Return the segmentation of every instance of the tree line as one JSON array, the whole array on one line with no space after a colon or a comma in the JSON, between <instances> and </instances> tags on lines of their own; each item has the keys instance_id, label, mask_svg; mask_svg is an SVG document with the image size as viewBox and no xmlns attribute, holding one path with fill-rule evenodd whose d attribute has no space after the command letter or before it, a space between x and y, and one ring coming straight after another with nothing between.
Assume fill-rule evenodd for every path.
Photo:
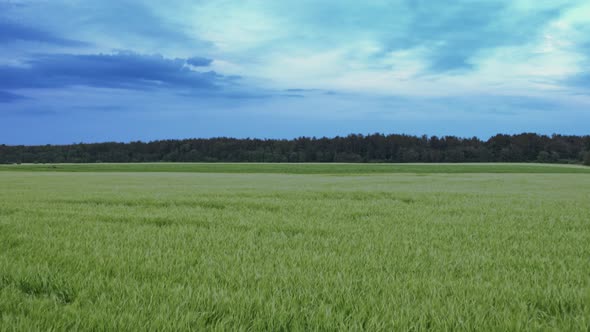
<instances>
[{"instance_id":1,"label":"tree line","mask_svg":"<svg viewBox=\"0 0 590 332\"><path fill-rule=\"evenodd\" d=\"M484 141L476 137L471 138L426 136L372 134L368 135L354 134L330 138L302 137L291 139L240 139L223 137L203 139L163 140L144 142L119 143L115 142L61 145L23 146L0 145L0 163L81 163L118 162L355 162L381 162L392 163L421 162L425 163L444 162L532 162L555 163L584 163L590 166L590 136L542 135L531 133L514 135L498 134Z\"/></svg>"}]
</instances>

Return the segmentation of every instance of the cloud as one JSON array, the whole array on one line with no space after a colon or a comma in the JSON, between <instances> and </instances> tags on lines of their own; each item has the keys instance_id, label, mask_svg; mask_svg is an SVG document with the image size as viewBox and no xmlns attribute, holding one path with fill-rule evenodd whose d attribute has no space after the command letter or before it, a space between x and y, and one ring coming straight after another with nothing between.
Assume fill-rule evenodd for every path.
<instances>
[{"instance_id":1,"label":"cloud","mask_svg":"<svg viewBox=\"0 0 590 332\"><path fill-rule=\"evenodd\" d=\"M0 87L4 89L45 88L62 88L76 86L85 86L103 88L117 88L143 90L159 88L179 88L187 90L213 90L232 82L234 78L228 78L212 71L206 72L195 72L185 65L195 59L169 59L159 55L143 55L131 52L121 52L112 54L97 54L85 55L63 54L52 54L36 55L24 62L24 66L0 66ZM212 61L199 58L201 66Z\"/></svg>"},{"instance_id":2,"label":"cloud","mask_svg":"<svg viewBox=\"0 0 590 332\"><path fill-rule=\"evenodd\" d=\"M21 100L27 99L29 98L20 95L8 92L2 91L0 91L0 103L9 103Z\"/></svg>"},{"instance_id":3,"label":"cloud","mask_svg":"<svg viewBox=\"0 0 590 332\"><path fill-rule=\"evenodd\" d=\"M5 21L0 18L0 44L5 44L19 41L38 42L57 45L57 46L76 47L87 46L89 43L59 37L49 32L38 29L31 26L23 25L8 21Z\"/></svg>"},{"instance_id":4,"label":"cloud","mask_svg":"<svg viewBox=\"0 0 590 332\"><path fill-rule=\"evenodd\" d=\"M210 66L213 61L214 60L200 57L191 57L193 58L189 58L186 60L187 64L197 67L205 67Z\"/></svg>"},{"instance_id":5,"label":"cloud","mask_svg":"<svg viewBox=\"0 0 590 332\"><path fill-rule=\"evenodd\" d=\"M105 0L104 1L84 2L69 6L69 11L74 14L85 13L93 13L89 15L85 15L83 19L76 20L76 24L85 27L99 35L108 34L110 39L132 40L138 37L145 42L151 42L163 45L186 43L196 43L200 41L194 36L189 36L185 31L183 24L175 21L171 16L162 15L162 11L170 5L155 8L151 3L142 1L122 0L111 1Z\"/></svg>"},{"instance_id":6,"label":"cloud","mask_svg":"<svg viewBox=\"0 0 590 332\"><path fill-rule=\"evenodd\" d=\"M360 2L352 0L326 0L321 2L310 0L268 2L263 0L236 2L212 0L194 3L194 11L190 11L195 34L212 40L225 61L239 65L237 71L246 77L255 75L278 88L296 87L359 92L404 93L415 95L434 94L462 94L467 90L471 92L483 92L492 89L496 92L529 91L554 87L531 83L539 77L550 80L577 68L571 64L576 61L568 50L560 49L552 54L539 55L534 53L544 41L548 26L583 2L575 0L538 0L487 0L483 1L463 0L445 1L401 0Z\"/></svg>"},{"instance_id":7,"label":"cloud","mask_svg":"<svg viewBox=\"0 0 590 332\"><path fill-rule=\"evenodd\" d=\"M76 114L89 127L96 126L96 116L84 118L87 114L113 110L103 121L110 123L113 115L133 120L143 116L154 119L146 133L162 127L162 136L177 135L179 123L191 134L195 123L202 124L204 130L212 130L212 126L202 118L203 114L219 120L219 129L246 130L244 119L258 124L260 130L303 132L311 122L321 130L357 131L363 120L366 130L408 130L400 124L411 120L416 131L436 131L449 125L449 131L491 132L490 118L498 120L493 131L509 128L530 128L530 122L538 121L537 130L557 131L556 122L584 130L582 119L588 118L590 78L589 72L590 56L588 21L590 6L584 0L378 0L362 2L355 0L286 0L282 1L174 0L167 2L132 0L74 1L68 0L13 0L20 6L3 6L0 1L0 47L8 44L0 53L0 108L23 116L34 110L48 109L65 118ZM74 52L70 48L74 39L92 42L88 48ZM268 125L271 116L286 124L279 129ZM197 121L180 121L169 117L190 115ZM335 128L345 120L350 120L350 126ZM299 119L299 126L292 126L291 119ZM32 97L24 102L21 95ZM242 75L237 81L232 74Z\"/></svg>"},{"instance_id":8,"label":"cloud","mask_svg":"<svg viewBox=\"0 0 590 332\"><path fill-rule=\"evenodd\" d=\"M318 92L323 90L317 89L311 89L293 88L288 88L290 89L285 89L284 91L292 93L299 93L314 92Z\"/></svg>"},{"instance_id":9,"label":"cloud","mask_svg":"<svg viewBox=\"0 0 590 332\"><path fill-rule=\"evenodd\" d=\"M582 58L581 63L581 70L573 74L568 76L566 79L562 80L562 83L572 88L577 89L576 93L590 94L590 70L588 69L590 65L590 39L588 38L578 44L576 49L578 53ZM587 26L586 29L581 29L585 32L590 32L590 26Z\"/></svg>"},{"instance_id":10,"label":"cloud","mask_svg":"<svg viewBox=\"0 0 590 332\"><path fill-rule=\"evenodd\" d=\"M19 5L5 5L0 7L0 21L7 20L11 25L18 25L25 35L39 35L39 38L52 40L60 43L53 46L68 46L76 40L91 41L94 50L99 51L118 49L131 49L144 53L163 53L186 57L199 48L199 54L203 54L210 45L190 30L191 17L187 17L181 1L175 0L168 4L151 1L129 0L76 1L62 0L40 1L28 0L13 3ZM42 51L45 52L60 52L59 48ZM30 30L32 26L35 33L28 33L25 28ZM34 46L29 45L29 50Z\"/></svg>"},{"instance_id":11,"label":"cloud","mask_svg":"<svg viewBox=\"0 0 590 332\"><path fill-rule=\"evenodd\" d=\"M590 73L579 73L581 74L574 75L564 80L564 83L572 87L583 90L588 94L590 94Z\"/></svg>"},{"instance_id":12,"label":"cloud","mask_svg":"<svg viewBox=\"0 0 590 332\"><path fill-rule=\"evenodd\" d=\"M409 11L410 21L402 28L394 32L387 42L386 50L400 50L420 47L426 49L425 58L429 64L427 68L430 72L439 73L460 70L471 70L475 68L475 59L483 51L496 48L534 42L541 34L542 28L552 20L558 17L565 10L564 6L529 8L520 8L512 1L498 1L476 2L465 0L449 2L415 1L407 2Z\"/></svg>"}]
</instances>

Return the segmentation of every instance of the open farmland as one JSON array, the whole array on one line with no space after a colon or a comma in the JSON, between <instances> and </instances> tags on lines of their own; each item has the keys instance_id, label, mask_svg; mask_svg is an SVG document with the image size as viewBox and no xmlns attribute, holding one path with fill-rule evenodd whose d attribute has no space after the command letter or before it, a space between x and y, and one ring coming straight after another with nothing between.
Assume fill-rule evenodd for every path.
<instances>
[{"instance_id":1,"label":"open farmland","mask_svg":"<svg viewBox=\"0 0 590 332\"><path fill-rule=\"evenodd\" d=\"M590 327L590 168L524 164L436 165L125 164L71 165L0 165L0 330L323 330L531 330L588 331Z\"/></svg>"}]
</instances>

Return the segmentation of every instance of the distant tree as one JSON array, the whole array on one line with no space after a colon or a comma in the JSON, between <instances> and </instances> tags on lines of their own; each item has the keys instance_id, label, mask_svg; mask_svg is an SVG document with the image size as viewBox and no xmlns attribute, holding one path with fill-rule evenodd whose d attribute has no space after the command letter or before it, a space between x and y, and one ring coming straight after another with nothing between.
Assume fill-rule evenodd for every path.
<instances>
[{"instance_id":1,"label":"distant tree","mask_svg":"<svg viewBox=\"0 0 590 332\"><path fill-rule=\"evenodd\" d=\"M590 150L584 153L584 157L583 161L584 165L590 166Z\"/></svg>"},{"instance_id":2,"label":"distant tree","mask_svg":"<svg viewBox=\"0 0 590 332\"><path fill-rule=\"evenodd\" d=\"M513 135L496 135L484 142L477 137L465 138L452 136L436 137L403 135L395 134L385 135L376 133L371 135L353 134L331 138L301 137L289 140L259 139L239 139L223 137L207 139L165 140L159 141L122 143L110 142L91 144L20 146L0 145L0 163L53 163L68 162L72 163L115 162L152 162L165 161L186 162L197 161L220 162L430 162L554 162L575 163L586 162L587 155L590 151L590 136L569 136L557 135L547 136L528 133Z\"/></svg>"},{"instance_id":3,"label":"distant tree","mask_svg":"<svg viewBox=\"0 0 590 332\"><path fill-rule=\"evenodd\" d=\"M541 163L547 163L551 162L551 155L549 152L545 151L540 151L537 157L537 161Z\"/></svg>"},{"instance_id":4,"label":"distant tree","mask_svg":"<svg viewBox=\"0 0 590 332\"><path fill-rule=\"evenodd\" d=\"M362 157L360 155L353 153L337 153L334 159L335 162L360 162L362 161Z\"/></svg>"}]
</instances>

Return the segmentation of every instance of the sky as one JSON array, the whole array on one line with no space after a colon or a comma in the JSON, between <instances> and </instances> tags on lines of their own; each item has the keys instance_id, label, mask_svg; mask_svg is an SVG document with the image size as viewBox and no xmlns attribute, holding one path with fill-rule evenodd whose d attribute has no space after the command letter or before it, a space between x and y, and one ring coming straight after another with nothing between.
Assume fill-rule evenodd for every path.
<instances>
[{"instance_id":1,"label":"sky","mask_svg":"<svg viewBox=\"0 0 590 332\"><path fill-rule=\"evenodd\" d=\"M497 133L590 134L590 2L586 0L278 0L167 0L0 0L0 144L62 144L90 142L220 137L292 138L302 136L333 136L354 133L392 133L489 137Z\"/></svg>"}]
</instances>

